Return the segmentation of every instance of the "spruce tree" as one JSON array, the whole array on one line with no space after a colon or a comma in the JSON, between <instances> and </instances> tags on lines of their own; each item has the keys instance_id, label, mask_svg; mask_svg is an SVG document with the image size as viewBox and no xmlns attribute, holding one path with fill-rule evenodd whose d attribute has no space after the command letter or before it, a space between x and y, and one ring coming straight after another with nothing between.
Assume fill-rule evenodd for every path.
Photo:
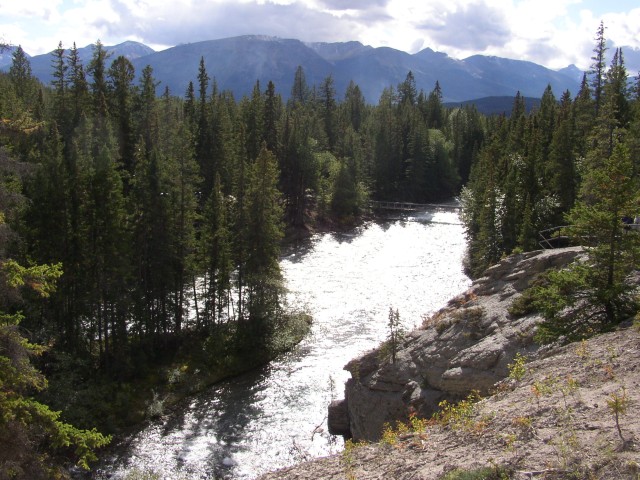
<instances>
[{"instance_id":1,"label":"spruce tree","mask_svg":"<svg viewBox=\"0 0 640 480\"><path fill-rule=\"evenodd\" d=\"M372 129L373 154L375 159L374 184L375 198L385 200L396 198L403 173L403 134L399 119L396 114L394 103L395 95L393 88L388 88L383 91L374 115Z\"/></svg>"},{"instance_id":2,"label":"spruce tree","mask_svg":"<svg viewBox=\"0 0 640 480\"><path fill-rule=\"evenodd\" d=\"M434 129L441 129L444 124L444 108L442 102L442 90L439 82L437 80L434 88L430 93L424 107L424 117L428 127Z\"/></svg>"},{"instance_id":3,"label":"spruce tree","mask_svg":"<svg viewBox=\"0 0 640 480\"><path fill-rule=\"evenodd\" d=\"M69 88L72 116L70 130L78 126L83 116L89 114L89 89L84 67L80 58L78 50L75 43L69 52L68 62Z\"/></svg>"},{"instance_id":4,"label":"spruce tree","mask_svg":"<svg viewBox=\"0 0 640 480\"><path fill-rule=\"evenodd\" d=\"M331 200L331 210L334 216L341 220L352 220L359 212L358 186L355 178L352 172L353 168L344 160L340 162L340 166L334 182Z\"/></svg>"},{"instance_id":5,"label":"spruce tree","mask_svg":"<svg viewBox=\"0 0 640 480\"><path fill-rule=\"evenodd\" d=\"M9 133L4 122L0 124L0 478L43 478L64 477L67 473L70 453L80 468L89 469L89 462L96 460L95 450L109 443L110 439L93 430L82 430L60 420L60 414L34 398L34 394L47 388L47 380L34 366L31 359L45 352L45 347L33 343L33 329L25 327L37 325L42 321L43 302L55 292L56 282L62 274L62 265L57 262L49 264L28 264L15 256L11 245L19 237L9 222L18 219L24 204L20 186L24 171L23 165L9 154L5 134L21 136L34 129L27 124ZM49 150L54 156L54 170L59 167L60 151L57 137Z\"/></svg>"},{"instance_id":6,"label":"spruce tree","mask_svg":"<svg viewBox=\"0 0 640 480\"><path fill-rule=\"evenodd\" d=\"M354 129L358 133L366 116L366 103L359 86L352 81L350 81L345 93L345 99L342 106L344 121Z\"/></svg>"},{"instance_id":7,"label":"spruce tree","mask_svg":"<svg viewBox=\"0 0 640 480\"><path fill-rule=\"evenodd\" d=\"M544 313L546 320L539 328L538 339L542 341L551 341L561 337L571 340L586 338L597 333L610 330L622 321L632 316L638 307L633 284L626 278L634 269L640 254L640 236L633 232L625 231L621 218L634 210L638 203L637 185L632 176L632 166L627 148L617 141L609 158L600 158L585 175L580 199L567 217L570 226L565 232L585 245L587 260L573 265L567 269L550 273L546 284L535 290L536 306Z\"/></svg>"},{"instance_id":8,"label":"spruce tree","mask_svg":"<svg viewBox=\"0 0 640 480\"><path fill-rule=\"evenodd\" d=\"M34 86L34 79L32 75L31 65L27 56L21 46L18 46L12 54L12 63L9 69L8 75L14 87L15 92L18 98L27 102L32 102L35 91Z\"/></svg>"},{"instance_id":9,"label":"spruce tree","mask_svg":"<svg viewBox=\"0 0 640 480\"><path fill-rule=\"evenodd\" d=\"M248 344L264 347L273 333L273 326L282 314L282 304L284 300L283 279L279 264L280 242L283 236L283 227L282 223L283 213L280 203L280 193L277 188L278 178L277 162L273 154L263 145L258 157L251 167L248 178L245 204L247 222L244 226L243 235L247 253L245 268L249 329L246 333Z\"/></svg>"},{"instance_id":10,"label":"spruce tree","mask_svg":"<svg viewBox=\"0 0 640 480\"><path fill-rule=\"evenodd\" d=\"M290 103L304 105L308 101L310 97L310 93L309 88L306 81L306 76L302 67L303 66L298 66L294 75L294 80L291 92Z\"/></svg>"},{"instance_id":11,"label":"spruce tree","mask_svg":"<svg viewBox=\"0 0 640 480\"><path fill-rule=\"evenodd\" d=\"M199 174L202 178L199 201L204 202L208 197L213 187L216 169L215 160L212 156L212 145L213 141L211 129L211 114L208 93L210 78L206 70L204 59L202 56L199 63L198 78L198 94L197 105L195 113L194 149L196 162L199 166Z\"/></svg>"},{"instance_id":12,"label":"spruce tree","mask_svg":"<svg viewBox=\"0 0 640 480\"><path fill-rule=\"evenodd\" d=\"M605 30L604 23L601 22L596 34L596 44L593 50L594 55L590 58L593 62L589 71L591 78L591 85L593 89L593 93L595 110L595 114L598 115L600 108L605 80L606 62L606 51L607 51L605 35L604 34Z\"/></svg>"},{"instance_id":13,"label":"spruce tree","mask_svg":"<svg viewBox=\"0 0 640 480\"><path fill-rule=\"evenodd\" d=\"M133 173L134 165L134 145L135 141L133 124L134 92L133 81L135 77L135 69L129 60L125 56L120 56L114 60L108 72L108 82L110 87L111 111L114 118L114 124L119 145L119 158L124 171L125 193L128 192L129 177Z\"/></svg>"},{"instance_id":14,"label":"spruce tree","mask_svg":"<svg viewBox=\"0 0 640 480\"><path fill-rule=\"evenodd\" d=\"M336 120L337 109L335 97L336 93L335 90L333 77L330 75L323 80L320 87L320 99L321 103L320 108L320 116L321 116L325 134L327 139L327 147L330 151L334 151L338 134Z\"/></svg>"},{"instance_id":15,"label":"spruce tree","mask_svg":"<svg viewBox=\"0 0 640 480\"><path fill-rule=\"evenodd\" d=\"M242 100L240 107L242 114L245 127L246 141L246 152L250 160L255 160L260 152L264 138L264 99L260 87L259 81L256 81L250 98L246 98Z\"/></svg>"},{"instance_id":16,"label":"spruce tree","mask_svg":"<svg viewBox=\"0 0 640 480\"><path fill-rule=\"evenodd\" d=\"M614 103L615 116L617 121L617 125L621 128L627 128L629 124L631 114L629 100L629 80L623 57L622 49L618 48L615 52L610 66L606 74L603 89L603 95L608 99Z\"/></svg>"},{"instance_id":17,"label":"spruce tree","mask_svg":"<svg viewBox=\"0 0 640 480\"><path fill-rule=\"evenodd\" d=\"M91 60L87 68L87 72L92 78L90 85L92 96L93 115L105 119L109 117L109 91L107 81L107 61L110 55L99 40L93 46L93 51Z\"/></svg>"},{"instance_id":18,"label":"spruce tree","mask_svg":"<svg viewBox=\"0 0 640 480\"><path fill-rule=\"evenodd\" d=\"M278 157L280 154L281 145L280 144L280 124L282 113L282 101L280 96L276 94L275 86L273 82L269 80L265 94L263 124L264 140L268 149Z\"/></svg>"},{"instance_id":19,"label":"spruce tree","mask_svg":"<svg viewBox=\"0 0 640 480\"><path fill-rule=\"evenodd\" d=\"M568 90L563 96L560 105L557 120L557 126L553 133L548 160L546 165L545 178L549 180L544 186L546 190L545 194L557 204L552 221L555 227L560 224L563 215L570 210L573 205L576 195L577 177L576 167L575 124L572 112L572 103Z\"/></svg>"},{"instance_id":20,"label":"spruce tree","mask_svg":"<svg viewBox=\"0 0 640 480\"><path fill-rule=\"evenodd\" d=\"M51 83L53 88L54 98L54 118L58 125L58 127L65 138L67 133L69 120L68 85L68 71L69 67L66 61L66 51L63 47L61 42L59 42L57 49L52 52L53 79Z\"/></svg>"},{"instance_id":21,"label":"spruce tree","mask_svg":"<svg viewBox=\"0 0 640 480\"><path fill-rule=\"evenodd\" d=\"M160 82L157 82L153 76L153 70L151 66L147 65L142 71L138 93L135 99L134 123L136 127L136 137L142 136L145 142L145 147L148 152L159 142L160 127L156 103L156 89ZM164 103L168 104L172 101L167 88L162 99Z\"/></svg>"},{"instance_id":22,"label":"spruce tree","mask_svg":"<svg viewBox=\"0 0 640 480\"><path fill-rule=\"evenodd\" d=\"M166 164L167 192L170 207L169 216L169 230L173 246L171 259L173 288L172 289L173 313L174 322L173 331L180 332L185 322L188 304L186 292L187 282L191 282L194 268L195 238L195 224L197 216L198 199L196 193L202 180L199 174L199 169L195 159L192 139L189 130L185 124L179 124L177 129L171 136L167 151L163 153Z\"/></svg>"},{"instance_id":23,"label":"spruce tree","mask_svg":"<svg viewBox=\"0 0 640 480\"><path fill-rule=\"evenodd\" d=\"M219 175L217 175L214 183L214 187L204 210L199 242L199 259L202 271L204 273L203 286L204 309L203 314L203 325L211 328L223 320L225 311L228 307L231 285L232 262L231 241L231 235L228 223L227 206Z\"/></svg>"},{"instance_id":24,"label":"spruce tree","mask_svg":"<svg viewBox=\"0 0 640 480\"><path fill-rule=\"evenodd\" d=\"M399 106L415 106L417 101L418 94L414 75L413 75L412 71L409 71L406 76L404 81L398 84L397 88L398 102Z\"/></svg>"}]
</instances>

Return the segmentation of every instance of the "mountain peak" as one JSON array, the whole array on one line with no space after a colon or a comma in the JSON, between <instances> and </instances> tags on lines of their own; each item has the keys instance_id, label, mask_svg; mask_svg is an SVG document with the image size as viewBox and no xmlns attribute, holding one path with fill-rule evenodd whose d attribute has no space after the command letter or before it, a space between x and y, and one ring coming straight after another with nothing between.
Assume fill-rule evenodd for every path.
<instances>
[{"instance_id":1,"label":"mountain peak","mask_svg":"<svg viewBox=\"0 0 640 480\"><path fill-rule=\"evenodd\" d=\"M157 52L141 43L129 40L117 45L104 47L111 55L111 60L121 55L131 60L139 76L146 65L152 66L155 78L174 95L183 95L190 81L194 81L198 75L199 61L203 57L209 77L216 79L219 90L229 90L237 97L250 94L258 80L263 87L272 80L278 93L287 98L291 90L296 69L302 65L309 86L319 85L330 75L333 79L337 98L342 97L351 81L358 85L367 102L376 103L385 88L396 86L405 80L408 72L412 70L418 90L431 91L437 81L441 85L444 102L457 102L491 96L512 96L519 91L523 96L540 97L548 84L558 93L568 90L577 94L579 80L565 71L556 71L528 62L476 55L463 60L456 60L441 52L426 48L414 54L387 47L374 48L356 41L338 42L303 42L299 40L255 34L184 44ZM31 57L32 73L47 85L52 80L51 53ZM81 62L86 65L92 59L93 49L91 45L79 50ZM0 68L7 70L8 66L0 64Z\"/></svg>"},{"instance_id":2,"label":"mountain peak","mask_svg":"<svg viewBox=\"0 0 640 480\"><path fill-rule=\"evenodd\" d=\"M113 55L118 56L123 56L131 60L155 53L155 50L142 43L136 41L128 40L126 41L114 46L108 46L104 48L109 52L113 52Z\"/></svg>"},{"instance_id":3,"label":"mountain peak","mask_svg":"<svg viewBox=\"0 0 640 480\"><path fill-rule=\"evenodd\" d=\"M304 44L316 52L323 58L328 61L333 62L347 59L366 51L373 50L373 47L364 45L357 41L350 41L346 42L329 43L321 42L311 42Z\"/></svg>"}]
</instances>

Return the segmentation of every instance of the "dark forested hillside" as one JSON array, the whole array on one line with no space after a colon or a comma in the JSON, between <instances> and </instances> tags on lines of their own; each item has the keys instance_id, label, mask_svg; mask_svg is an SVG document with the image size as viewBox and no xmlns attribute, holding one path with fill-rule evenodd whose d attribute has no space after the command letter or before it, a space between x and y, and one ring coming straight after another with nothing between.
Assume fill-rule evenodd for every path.
<instances>
[{"instance_id":1,"label":"dark forested hillside","mask_svg":"<svg viewBox=\"0 0 640 480\"><path fill-rule=\"evenodd\" d=\"M485 115L502 115L509 116L513 108L514 96L501 96L499 97L485 97L463 102L450 102L443 104L448 108L454 108L472 105L481 113ZM539 108L540 104L540 98L523 97L524 107L527 114Z\"/></svg>"}]
</instances>

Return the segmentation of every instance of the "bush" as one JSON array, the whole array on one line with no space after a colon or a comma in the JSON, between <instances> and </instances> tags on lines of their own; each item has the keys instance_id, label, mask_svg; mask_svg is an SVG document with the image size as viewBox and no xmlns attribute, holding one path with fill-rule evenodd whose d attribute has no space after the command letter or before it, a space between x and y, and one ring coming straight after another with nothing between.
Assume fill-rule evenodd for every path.
<instances>
[{"instance_id":1,"label":"bush","mask_svg":"<svg viewBox=\"0 0 640 480\"><path fill-rule=\"evenodd\" d=\"M495 466L493 467L485 467L467 470L460 469L456 469L444 475L440 480L509 480L511 471L506 468L499 466Z\"/></svg>"}]
</instances>

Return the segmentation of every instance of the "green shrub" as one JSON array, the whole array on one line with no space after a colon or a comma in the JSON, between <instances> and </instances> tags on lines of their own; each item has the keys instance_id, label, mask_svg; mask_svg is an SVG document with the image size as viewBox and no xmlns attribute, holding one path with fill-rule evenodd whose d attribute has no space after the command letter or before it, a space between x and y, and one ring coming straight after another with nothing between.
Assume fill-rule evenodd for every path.
<instances>
[{"instance_id":1,"label":"green shrub","mask_svg":"<svg viewBox=\"0 0 640 480\"><path fill-rule=\"evenodd\" d=\"M528 357L521 355L518 351L514 358L513 363L508 364L509 378L519 381L523 378L526 373L525 365Z\"/></svg>"},{"instance_id":2,"label":"green shrub","mask_svg":"<svg viewBox=\"0 0 640 480\"><path fill-rule=\"evenodd\" d=\"M507 468L499 466L492 467L485 467L467 470L461 469L456 469L439 478L441 480L509 480L510 476L510 472Z\"/></svg>"}]
</instances>

